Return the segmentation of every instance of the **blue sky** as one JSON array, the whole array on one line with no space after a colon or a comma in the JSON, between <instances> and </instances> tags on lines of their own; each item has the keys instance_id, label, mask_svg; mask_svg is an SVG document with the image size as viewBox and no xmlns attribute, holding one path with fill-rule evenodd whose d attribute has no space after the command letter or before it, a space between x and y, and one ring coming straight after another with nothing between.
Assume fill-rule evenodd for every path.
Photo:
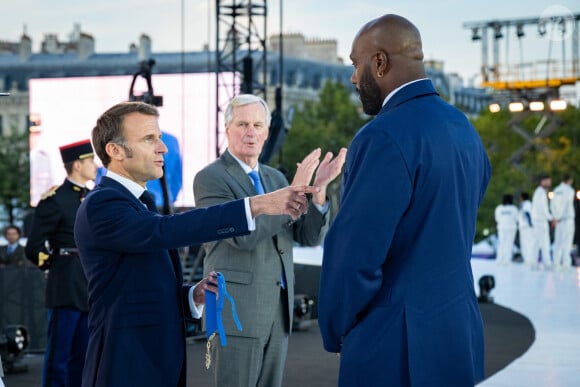
<instances>
[{"instance_id":1,"label":"blue sky","mask_svg":"<svg viewBox=\"0 0 580 387\"><path fill-rule=\"evenodd\" d=\"M465 22L537 17L550 10L563 9L575 14L580 13L580 4L577 0L556 2L533 0L524 1L412 0L389 1L367 0L269 0L268 5L269 18L267 35L276 34L280 31L279 20L279 5L283 4L284 15L283 32L300 32L308 38L337 39L340 56L349 64L348 55L350 51L352 39L360 27L368 21L385 13L397 13L410 19L421 30L425 58L444 61L446 72L457 72L466 80L475 76L481 63L481 45L471 41L471 31L462 27ZM33 50L38 51L44 33L55 33L63 41L67 39L75 23L79 23L83 32L94 35L97 53L126 52L131 42L137 42L141 32L151 36L154 52L200 50L206 42L213 48L215 43L215 0L53 0L49 1L31 0L20 0L3 3L0 40L17 41L26 25L27 34L33 39ZM524 60L548 57L548 38L541 39L528 32L520 50L514 37L510 52L518 58L522 55ZM552 46L551 56L561 55L560 45Z\"/></svg>"}]
</instances>

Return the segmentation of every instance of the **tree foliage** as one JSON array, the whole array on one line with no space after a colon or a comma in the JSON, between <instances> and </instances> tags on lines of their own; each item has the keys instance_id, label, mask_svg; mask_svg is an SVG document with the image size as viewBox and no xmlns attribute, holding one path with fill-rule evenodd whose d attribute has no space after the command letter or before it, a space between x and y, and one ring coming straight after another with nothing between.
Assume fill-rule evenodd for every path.
<instances>
[{"instance_id":1,"label":"tree foliage","mask_svg":"<svg viewBox=\"0 0 580 387\"><path fill-rule=\"evenodd\" d=\"M321 90L318 101L308 101L296 111L293 122L278 158L280 163L279 167L287 173L290 181L296 170L296 165L309 153L320 146L323 153L332 152L335 156L342 147L348 147L354 135L358 130L368 119L361 114L360 104L352 100L350 91L344 84L337 82L327 82ZM329 185L327 192L332 208L338 208L340 177Z\"/></svg>"},{"instance_id":2,"label":"tree foliage","mask_svg":"<svg viewBox=\"0 0 580 387\"><path fill-rule=\"evenodd\" d=\"M537 185L537 177L543 173L551 174L553 186L559 184L564 174L568 173L580 179L580 153L576 151L580 143L580 134L578 127L580 120L580 110L570 105L565 112L557 113L526 113L512 114L508 112L494 113L485 112L472 122L478 131L487 150L493 168L492 177L478 215L478 239L483 236L484 230L495 231L494 208L501 203L503 194L512 194L517 201L521 192L528 192L531 196ZM551 124L555 130L550 132Z\"/></svg>"},{"instance_id":3,"label":"tree foliage","mask_svg":"<svg viewBox=\"0 0 580 387\"><path fill-rule=\"evenodd\" d=\"M347 147L355 133L367 121L362 116L358 104L351 99L351 94L344 84L337 82L327 82L321 90L318 101L308 101L295 113L293 122L279 158L284 169L288 172L289 176L293 176L296 169L296 164L302 160L309 152L318 147L324 152L330 151L336 154L341 147Z\"/></svg>"},{"instance_id":4,"label":"tree foliage","mask_svg":"<svg viewBox=\"0 0 580 387\"><path fill-rule=\"evenodd\" d=\"M29 146L28 134L12 134L5 136L0 136L0 177L0 204L7 212L9 223L14 223L16 218L16 211L29 208L30 197Z\"/></svg>"}]
</instances>

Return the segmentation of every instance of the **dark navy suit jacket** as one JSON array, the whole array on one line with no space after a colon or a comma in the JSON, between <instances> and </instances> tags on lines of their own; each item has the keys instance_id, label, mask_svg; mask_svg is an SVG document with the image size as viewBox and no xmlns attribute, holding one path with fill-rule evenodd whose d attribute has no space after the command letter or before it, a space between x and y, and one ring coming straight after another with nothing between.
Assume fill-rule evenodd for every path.
<instances>
[{"instance_id":1,"label":"dark navy suit jacket","mask_svg":"<svg viewBox=\"0 0 580 387\"><path fill-rule=\"evenodd\" d=\"M179 257L171 249L249 233L243 199L218 206L165 216L148 211L141 202L119 183L104 176L99 185L85 198L78 211L75 226L75 237L88 282L89 296L89 327L90 335L83 377L83 386L185 386L186 364L185 319L191 316L187 296L191 285L184 285Z\"/></svg>"},{"instance_id":2,"label":"dark navy suit jacket","mask_svg":"<svg viewBox=\"0 0 580 387\"><path fill-rule=\"evenodd\" d=\"M429 80L422 80L405 86L393 95L377 116L358 132L349 147L342 184L341 206L325 240L319 299L319 322L325 349L332 352L341 352L340 386L393 386L469 386L483 379L484 349L482 322L474 289L470 258L478 209L490 178L491 166L478 134L463 114L440 98Z\"/></svg>"}]
</instances>

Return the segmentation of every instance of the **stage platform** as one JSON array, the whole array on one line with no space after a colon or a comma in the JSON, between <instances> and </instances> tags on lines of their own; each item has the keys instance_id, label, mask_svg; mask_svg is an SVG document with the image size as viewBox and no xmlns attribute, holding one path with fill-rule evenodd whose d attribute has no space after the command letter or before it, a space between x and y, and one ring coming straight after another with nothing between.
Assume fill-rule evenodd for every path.
<instances>
[{"instance_id":1,"label":"stage platform","mask_svg":"<svg viewBox=\"0 0 580 387\"><path fill-rule=\"evenodd\" d=\"M517 387L538 386L561 387L580 386L580 269L576 268L560 271L531 270L522 264L514 263L507 266L497 266L494 260L472 259L472 265L477 292L479 292L477 281L482 275L491 274L495 279L495 287L491 292L495 303L509 308L527 317L531 322L535 330L535 340L529 349L521 356L478 385L485 387Z\"/></svg>"},{"instance_id":2,"label":"stage platform","mask_svg":"<svg viewBox=\"0 0 580 387\"><path fill-rule=\"evenodd\" d=\"M519 387L538 386L561 387L580 386L580 270L572 269L563 272L555 271L532 271L517 262L508 266L497 266L493 260L473 259L472 264L476 290L479 295L478 280L482 275L491 274L495 279L495 287L491 292L494 304L480 304L486 332L486 379L478 386L489 387ZM315 319L308 330L293 333L290 339L288 356L283 386L330 387L337 385L339 360L335 355L324 352L316 323ZM189 339L188 347L188 387L209 387L213 386L211 372L204 368L205 341ZM4 381L7 387L35 387L40 385L42 354L28 354L23 361L28 367L28 372L6 375Z\"/></svg>"}]
</instances>

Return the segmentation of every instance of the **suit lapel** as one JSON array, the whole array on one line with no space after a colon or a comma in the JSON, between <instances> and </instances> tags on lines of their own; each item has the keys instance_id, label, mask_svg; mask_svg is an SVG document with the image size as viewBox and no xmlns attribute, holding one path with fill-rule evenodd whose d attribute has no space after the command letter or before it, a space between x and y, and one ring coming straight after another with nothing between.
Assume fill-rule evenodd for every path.
<instances>
[{"instance_id":1,"label":"suit lapel","mask_svg":"<svg viewBox=\"0 0 580 387\"><path fill-rule=\"evenodd\" d=\"M225 170L232 180L236 182L245 193L248 196L255 196L256 192L252 182L246 174L243 169L239 164L229 153L229 151L222 153L221 159L225 166ZM264 185L264 187L267 193L268 191ZM263 179L262 181L263 185L264 183Z\"/></svg>"},{"instance_id":2,"label":"suit lapel","mask_svg":"<svg viewBox=\"0 0 580 387\"><path fill-rule=\"evenodd\" d=\"M99 184L105 187L109 187L118 189L121 192L136 201L138 204L137 208L142 208L143 211L150 211L143 206L142 202L127 190L124 186L113 179L103 176ZM172 265L174 269L175 274L179 284L183 283L183 277L180 257L176 249L168 249L168 254Z\"/></svg>"},{"instance_id":3,"label":"suit lapel","mask_svg":"<svg viewBox=\"0 0 580 387\"><path fill-rule=\"evenodd\" d=\"M273 186L273 180L270 173L267 169L262 166L260 166L260 178L265 192L268 193L276 190L277 188Z\"/></svg>"},{"instance_id":4,"label":"suit lapel","mask_svg":"<svg viewBox=\"0 0 580 387\"><path fill-rule=\"evenodd\" d=\"M125 187L120 183L115 180L110 178L106 176L103 176L100 181L97 187L101 186L105 187L114 188L120 191L124 195L132 199L136 203L138 204L138 208L142 208L146 211L149 211L138 198L137 198Z\"/></svg>"}]
</instances>

